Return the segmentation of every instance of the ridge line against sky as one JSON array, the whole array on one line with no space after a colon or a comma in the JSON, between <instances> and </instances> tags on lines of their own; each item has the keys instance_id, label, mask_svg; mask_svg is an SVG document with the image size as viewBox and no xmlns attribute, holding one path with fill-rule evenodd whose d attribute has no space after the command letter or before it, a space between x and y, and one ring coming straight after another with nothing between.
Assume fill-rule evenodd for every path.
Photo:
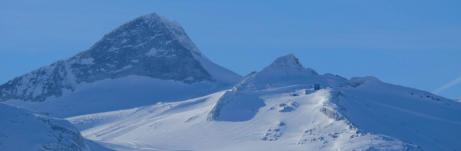
<instances>
[{"instance_id":1,"label":"ridge line against sky","mask_svg":"<svg viewBox=\"0 0 461 151\"><path fill-rule=\"evenodd\" d=\"M451 0L432 1L428 0L388 1L377 1L355 0L348 1L334 0L326 2L316 1L293 1L289 3L277 1L239 1L225 2L203 1L198 2L180 1L139 1L135 3L126 1L97 2L86 0L75 2L66 2L54 0L40 1L7 0L0 7L0 33L5 36L0 37L3 42L0 46L0 79L1 83L50 63L67 58L87 49L104 35L126 22L145 14L153 12L180 23L200 50L213 61L242 75L256 70L260 70L275 58L293 52L306 67L312 68L321 73L332 73L347 77L374 75L383 81L433 92L461 73L461 45L461 18L461 1ZM437 93L448 98L461 98L461 85L453 84Z\"/></svg>"},{"instance_id":2,"label":"ridge line against sky","mask_svg":"<svg viewBox=\"0 0 461 151\"><path fill-rule=\"evenodd\" d=\"M444 91L451 88L452 87L453 87L460 84L461 82L461 76L459 76L459 77L451 81L450 81L447 83L438 88L433 91L434 94L439 94Z\"/></svg>"}]
</instances>

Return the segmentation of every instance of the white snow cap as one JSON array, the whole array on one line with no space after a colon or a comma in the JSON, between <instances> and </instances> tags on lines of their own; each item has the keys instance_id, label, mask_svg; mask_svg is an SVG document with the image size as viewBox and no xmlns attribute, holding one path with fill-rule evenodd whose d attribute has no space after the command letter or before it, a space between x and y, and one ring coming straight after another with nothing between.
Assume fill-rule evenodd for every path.
<instances>
[{"instance_id":1,"label":"white snow cap","mask_svg":"<svg viewBox=\"0 0 461 151\"><path fill-rule=\"evenodd\" d=\"M297 57L293 54L287 54L289 55L282 56L277 58L273 63L262 70L261 72L273 72L292 73L303 72L307 72L311 74L317 75L317 73L313 70L308 68L304 68Z\"/></svg>"},{"instance_id":2,"label":"white snow cap","mask_svg":"<svg viewBox=\"0 0 461 151\"><path fill-rule=\"evenodd\" d=\"M297 84L298 85L305 84L310 85L314 83L318 83L323 81L322 77L313 70L308 68L304 68L297 58L293 54L289 54L281 57L278 57L273 63L266 67L261 71L247 76L243 81L239 83L236 87L241 90L248 89L265 89L269 87L273 87L289 85Z\"/></svg>"},{"instance_id":3,"label":"white snow cap","mask_svg":"<svg viewBox=\"0 0 461 151\"><path fill-rule=\"evenodd\" d=\"M269 67L274 68L291 69L298 70L302 70L304 68L302 64L300 63L298 58L293 54L289 54L284 56L283 56L276 59Z\"/></svg>"}]
</instances>

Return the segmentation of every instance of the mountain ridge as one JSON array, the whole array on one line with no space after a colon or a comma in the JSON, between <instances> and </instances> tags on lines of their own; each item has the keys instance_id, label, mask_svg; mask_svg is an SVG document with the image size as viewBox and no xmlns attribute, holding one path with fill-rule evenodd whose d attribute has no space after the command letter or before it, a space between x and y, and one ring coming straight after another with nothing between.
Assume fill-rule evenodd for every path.
<instances>
[{"instance_id":1,"label":"mountain ridge","mask_svg":"<svg viewBox=\"0 0 461 151\"><path fill-rule=\"evenodd\" d=\"M461 118L455 116L461 113L460 104L424 91L385 83L374 77L357 77L348 79L332 74L313 74L312 69L306 70L297 68L296 57L288 56L281 56L261 71L248 75L231 89L188 100L162 103L118 111L77 116L67 118L81 130L84 136L92 140L119 144L134 151L139 146L145 148L155 148L159 150L180 150L184 149L195 150L306 150L384 150L389 151L455 150L461 147L455 141L460 130ZM281 73L267 72L280 63L284 66L276 70ZM123 143L133 139L137 140L135 145Z\"/></svg>"},{"instance_id":2,"label":"mountain ridge","mask_svg":"<svg viewBox=\"0 0 461 151\"><path fill-rule=\"evenodd\" d=\"M0 87L0 108L4 108L0 122L21 134L33 130L26 127L32 125L44 126L38 122L27 124L38 120L35 118L25 119L22 128L13 126L18 119L7 105L29 110L26 115L47 121L57 121L65 126L57 127L58 133L53 133L53 124L45 122L46 132L35 136L64 142L63 147L78 150L89 150L92 144L86 144L86 138L113 150L326 150L381 150L410 151L433 150L449 151L461 149L461 145L457 142L461 129L461 104L428 92L397 85L389 84L374 77L356 77L347 79L338 75L330 74L319 74L314 70L303 66L295 55L290 54L276 58L272 63L259 71L243 77L215 64L203 55L187 35L180 25L154 13L138 17L122 25L106 35L87 50L80 53L66 60L62 60L10 81ZM0 131L0 148L3 142L14 141L25 144L21 141L4 139L3 134L10 131ZM53 117L65 118L78 128L79 132L65 121ZM37 141L31 143L48 144ZM79 144L76 149L72 144Z\"/></svg>"},{"instance_id":3,"label":"mountain ridge","mask_svg":"<svg viewBox=\"0 0 461 151\"><path fill-rule=\"evenodd\" d=\"M151 13L137 18L122 25L106 35L87 50L65 60L61 60L44 67L40 68L22 76L17 77L0 86L0 101L15 99L31 101L44 101L51 96L58 97L63 95L64 91L74 91L77 85L81 83L90 83L105 79L114 79L131 75L137 75L150 77L158 79L179 81L191 84L203 81L214 81L220 83L231 85L239 80L240 76L228 70L213 63L201 53L182 28L178 23L168 20L154 13Z\"/></svg>"}]
</instances>

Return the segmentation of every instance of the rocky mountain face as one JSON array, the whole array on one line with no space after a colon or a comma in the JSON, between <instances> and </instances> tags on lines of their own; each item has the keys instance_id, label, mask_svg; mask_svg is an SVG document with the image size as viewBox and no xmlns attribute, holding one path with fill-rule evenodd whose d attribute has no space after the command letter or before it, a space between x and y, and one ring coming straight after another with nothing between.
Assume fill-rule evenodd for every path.
<instances>
[{"instance_id":1,"label":"rocky mountain face","mask_svg":"<svg viewBox=\"0 0 461 151\"><path fill-rule=\"evenodd\" d=\"M11 100L43 101L50 97L59 97L66 91L74 91L77 85L83 83L90 83L106 79L114 79L131 75L145 76L157 79L178 81L189 84L197 83L203 81L208 81L225 84L232 84L238 81L240 76L211 62L204 56L200 52L184 31L182 27L175 22L170 21L154 13L139 17L119 27L105 36L90 48L68 59L56 62L52 64L11 80L0 86L0 101Z\"/></svg>"}]
</instances>

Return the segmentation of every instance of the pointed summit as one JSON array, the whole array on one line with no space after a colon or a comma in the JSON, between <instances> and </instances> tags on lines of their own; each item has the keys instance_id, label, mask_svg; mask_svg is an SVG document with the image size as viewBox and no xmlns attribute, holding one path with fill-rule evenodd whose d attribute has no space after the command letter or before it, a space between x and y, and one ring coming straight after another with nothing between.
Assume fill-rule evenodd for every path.
<instances>
[{"instance_id":1,"label":"pointed summit","mask_svg":"<svg viewBox=\"0 0 461 151\"><path fill-rule=\"evenodd\" d=\"M107 34L90 48L66 60L60 61L39 69L23 76L14 79L5 84L0 86L0 101L14 99L23 100L42 101L51 96L60 97L66 89L72 91L81 83L91 83L102 80L109 79L116 79L131 76L142 76L160 80L167 80L176 81L188 84L200 83L205 81L225 85L234 85L240 78L240 76L212 62L201 53L185 32L183 28L177 23L169 20L154 13L150 13L136 18L124 24Z\"/></svg>"},{"instance_id":2,"label":"pointed summit","mask_svg":"<svg viewBox=\"0 0 461 151\"><path fill-rule=\"evenodd\" d=\"M317 74L314 70L308 68L304 68L297 57L291 54L276 58L269 66L265 67L262 71L252 74L248 76L240 83L237 86L238 89L263 89L273 87L295 84L305 84L309 85L315 83L321 83L321 76Z\"/></svg>"},{"instance_id":3,"label":"pointed summit","mask_svg":"<svg viewBox=\"0 0 461 151\"><path fill-rule=\"evenodd\" d=\"M302 64L301 64L299 60L296 56L292 54L287 54L289 55L282 56L275 59L272 64L263 69L261 72L267 72L275 74L276 73L283 74L295 74L301 72L307 72L311 74L318 74L313 70L304 68Z\"/></svg>"},{"instance_id":4,"label":"pointed summit","mask_svg":"<svg viewBox=\"0 0 461 151\"><path fill-rule=\"evenodd\" d=\"M293 54L287 54L289 55L282 56L276 59L269 67L275 68L292 69L296 70L300 70L304 69L303 65L300 63L298 58Z\"/></svg>"},{"instance_id":5,"label":"pointed summit","mask_svg":"<svg viewBox=\"0 0 461 151\"><path fill-rule=\"evenodd\" d=\"M153 12L146 14L138 17L133 20L142 19L148 21L155 20L159 20L161 18L157 13Z\"/></svg>"},{"instance_id":6,"label":"pointed summit","mask_svg":"<svg viewBox=\"0 0 461 151\"><path fill-rule=\"evenodd\" d=\"M93 46L87 50L70 59L71 67L78 68L79 71L75 73L79 80L86 82L90 82L107 78L107 77L114 78L122 77L130 74L153 77L158 79L184 81L190 83L206 80L213 80L213 78L195 57L201 55L197 48L189 38L180 25L161 17L154 13L152 13L134 19L119 27L105 36ZM91 59L91 63L87 62Z\"/></svg>"},{"instance_id":7,"label":"pointed summit","mask_svg":"<svg viewBox=\"0 0 461 151\"><path fill-rule=\"evenodd\" d=\"M149 54L147 55L163 55L167 52L172 53L178 53L176 52L171 52L172 49L179 49L183 48L196 54L200 54L197 47L193 43L183 29L177 22L171 21L154 13L149 14L138 17L122 25L113 31L106 35L91 48L87 51L108 52L130 51L132 53L137 53L144 52ZM132 51L122 48L150 49L147 53L146 50Z\"/></svg>"},{"instance_id":8,"label":"pointed summit","mask_svg":"<svg viewBox=\"0 0 461 151\"><path fill-rule=\"evenodd\" d=\"M151 13L139 17L133 20L132 22L137 22L138 20L142 20L139 22L144 22L142 23L148 27L146 28L154 29L159 27L157 26L165 26L161 28L166 28L171 37L175 40L180 43L188 49L192 51L197 54L200 54L200 52L193 42L192 41L188 36L185 31L179 23L175 21L171 20L170 20L155 13Z\"/></svg>"}]
</instances>

